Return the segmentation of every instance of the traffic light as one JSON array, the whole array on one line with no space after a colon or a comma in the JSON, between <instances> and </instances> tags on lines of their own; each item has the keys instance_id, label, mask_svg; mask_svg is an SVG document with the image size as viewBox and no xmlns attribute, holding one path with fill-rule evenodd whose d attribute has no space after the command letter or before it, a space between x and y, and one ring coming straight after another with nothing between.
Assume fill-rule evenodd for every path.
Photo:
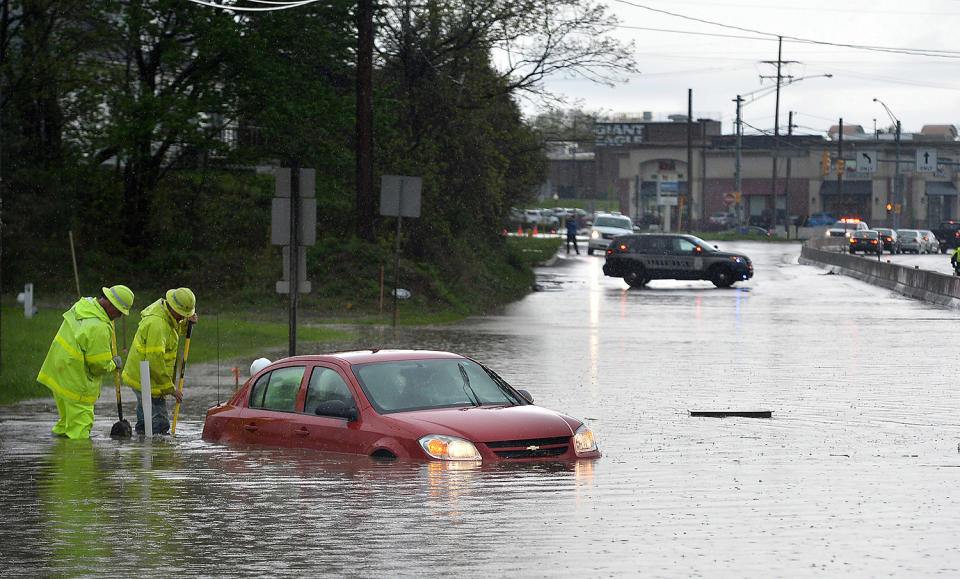
<instances>
[{"instance_id":1,"label":"traffic light","mask_svg":"<svg viewBox=\"0 0 960 579\"><path fill-rule=\"evenodd\" d=\"M837 162L837 173L838 175L842 175L844 171L844 167L845 163L843 159L838 159Z\"/></svg>"},{"instance_id":2,"label":"traffic light","mask_svg":"<svg viewBox=\"0 0 960 579\"><path fill-rule=\"evenodd\" d=\"M831 163L831 157L829 152L824 152L822 157L821 174L826 176L829 172Z\"/></svg>"},{"instance_id":3,"label":"traffic light","mask_svg":"<svg viewBox=\"0 0 960 579\"><path fill-rule=\"evenodd\" d=\"M893 209L893 207L892 203L887 203L886 208L886 212L889 216L890 215Z\"/></svg>"}]
</instances>

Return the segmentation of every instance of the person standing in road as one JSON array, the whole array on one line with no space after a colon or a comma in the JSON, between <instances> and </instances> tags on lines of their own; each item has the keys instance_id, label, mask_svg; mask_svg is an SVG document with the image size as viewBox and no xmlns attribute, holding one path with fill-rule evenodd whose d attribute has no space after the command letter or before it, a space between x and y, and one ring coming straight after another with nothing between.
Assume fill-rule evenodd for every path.
<instances>
[{"instance_id":1,"label":"person standing in road","mask_svg":"<svg viewBox=\"0 0 960 579\"><path fill-rule=\"evenodd\" d=\"M194 293L188 288L169 289L164 296L145 308L141 313L141 319L131 347L131 351L123 370L123 381L134 390L138 401L135 431L143 435L145 431L141 386L140 361L149 362L150 393L152 404L152 430L154 434L169 434L170 426L166 405L166 396L172 395L178 402L182 402L182 392L176 389L174 379L180 336L186 333L188 323L196 323L198 319L195 309L196 301Z\"/></svg>"},{"instance_id":2,"label":"person standing in road","mask_svg":"<svg viewBox=\"0 0 960 579\"><path fill-rule=\"evenodd\" d=\"M128 315L134 300L134 294L126 285L117 285L110 287L102 287L102 296L82 298L63 314L63 321L50 347L36 380L48 387L53 394L59 415L59 419L52 429L54 435L77 439L88 439L94 420L94 403L99 399L103 376L120 368L122 359L113 353L114 328L112 321L123 315Z\"/></svg>"},{"instance_id":3,"label":"person standing in road","mask_svg":"<svg viewBox=\"0 0 960 579\"><path fill-rule=\"evenodd\" d=\"M579 255L579 251L577 243L578 224L575 217L568 217L566 224L567 235L566 238L566 253L570 255L570 244L572 242L577 255Z\"/></svg>"}]
</instances>

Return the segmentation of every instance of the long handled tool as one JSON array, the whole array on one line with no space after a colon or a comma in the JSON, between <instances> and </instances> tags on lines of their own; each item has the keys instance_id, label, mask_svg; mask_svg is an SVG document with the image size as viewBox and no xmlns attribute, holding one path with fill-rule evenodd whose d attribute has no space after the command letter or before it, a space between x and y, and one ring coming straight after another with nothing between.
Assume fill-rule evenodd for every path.
<instances>
[{"instance_id":1,"label":"long handled tool","mask_svg":"<svg viewBox=\"0 0 960 579\"><path fill-rule=\"evenodd\" d=\"M110 437L116 437L126 438L132 436L132 429L130 423L123 418L121 395L120 369L118 367L115 371L115 376L118 414L119 420L113 426L111 430ZM112 350L113 356L117 356L117 349L115 331L115 326L111 320L113 328L112 343Z\"/></svg>"},{"instance_id":2,"label":"long handled tool","mask_svg":"<svg viewBox=\"0 0 960 579\"><path fill-rule=\"evenodd\" d=\"M191 337L193 325L193 322L188 322L187 330L183 355L181 362L179 380L177 389L182 393L184 375ZM171 435L175 435L175 433L180 405L180 401L176 401L171 428Z\"/></svg>"}]
</instances>

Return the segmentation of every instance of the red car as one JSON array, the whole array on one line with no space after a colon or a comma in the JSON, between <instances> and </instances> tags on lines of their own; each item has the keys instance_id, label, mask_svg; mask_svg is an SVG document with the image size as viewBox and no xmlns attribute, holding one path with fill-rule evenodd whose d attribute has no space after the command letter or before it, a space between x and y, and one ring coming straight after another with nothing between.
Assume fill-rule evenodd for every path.
<instances>
[{"instance_id":1,"label":"red car","mask_svg":"<svg viewBox=\"0 0 960 579\"><path fill-rule=\"evenodd\" d=\"M600 457L592 431L581 421L534 405L528 392L514 389L494 372L470 358L449 352L398 350L365 350L285 358L270 364L251 377L227 403L208 409L202 435L202 439L231 443L309 448L324 451L369 455L375 457L478 461L550 461Z\"/></svg>"}]
</instances>

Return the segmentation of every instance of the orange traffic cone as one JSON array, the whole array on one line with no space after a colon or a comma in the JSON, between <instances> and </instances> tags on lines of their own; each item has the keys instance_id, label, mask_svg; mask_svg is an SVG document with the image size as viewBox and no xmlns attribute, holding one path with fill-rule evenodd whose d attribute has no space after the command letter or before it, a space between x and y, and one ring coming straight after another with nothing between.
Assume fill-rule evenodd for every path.
<instances>
[{"instance_id":1,"label":"orange traffic cone","mask_svg":"<svg viewBox=\"0 0 960 579\"><path fill-rule=\"evenodd\" d=\"M534 229L533 230L532 235L536 236L538 233L538 229L537 225L534 225Z\"/></svg>"},{"instance_id":2,"label":"orange traffic cone","mask_svg":"<svg viewBox=\"0 0 960 579\"><path fill-rule=\"evenodd\" d=\"M518 225L517 235L519 236L523 236L523 231L522 224L520 225Z\"/></svg>"}]
</instances>

